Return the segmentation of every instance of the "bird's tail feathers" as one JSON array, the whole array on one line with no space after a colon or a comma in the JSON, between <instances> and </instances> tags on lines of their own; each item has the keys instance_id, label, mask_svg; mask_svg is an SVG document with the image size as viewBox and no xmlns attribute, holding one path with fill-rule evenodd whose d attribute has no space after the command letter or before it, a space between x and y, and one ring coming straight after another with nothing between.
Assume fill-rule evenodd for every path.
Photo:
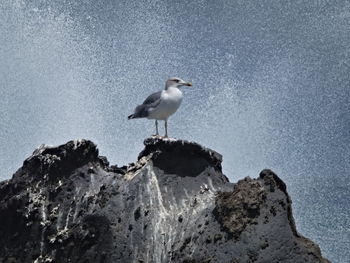
<instances>
[{"instance_id":1,"label":"bird's tail feathers","mask_svg":"<svg viewBox=\"0 0 350 263\"><path fill-rule=\"evenodd\" d=\"M134 116L136 115L132 114L128 116L128 119L134 119L136 117Z\"/></svg>"}]
</instances>

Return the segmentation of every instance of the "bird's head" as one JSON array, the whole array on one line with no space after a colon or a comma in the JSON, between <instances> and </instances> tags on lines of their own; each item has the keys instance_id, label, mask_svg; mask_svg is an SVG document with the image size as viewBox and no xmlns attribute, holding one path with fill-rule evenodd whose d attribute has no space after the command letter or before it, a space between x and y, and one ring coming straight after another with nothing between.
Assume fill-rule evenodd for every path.
<instances>
[{"instance_id":1,"label":"bird's head","mask_svg":"<svg viewBox=\"0 0 350 263\"><path fill-rule=\"evenodd\" d=\"M178 88L182 86L192 86L192 83L188 82L185 81L181 79L176 77L171 77L173 78L169 78L166 82L166 89L170 87L174 87Z\"/></svg>"}]
</instances>

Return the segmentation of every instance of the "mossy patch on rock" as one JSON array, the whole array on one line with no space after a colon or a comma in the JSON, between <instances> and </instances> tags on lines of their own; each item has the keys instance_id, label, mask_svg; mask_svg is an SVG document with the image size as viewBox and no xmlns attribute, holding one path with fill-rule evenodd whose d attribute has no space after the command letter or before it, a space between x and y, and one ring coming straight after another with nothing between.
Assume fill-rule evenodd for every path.
<instances>
[{"instance_id":1,"label":"mossy patch on rock","mask_svg":"<svg viewBox=\"0 0 350 263\"><path fill-rule=\"evenodd\" d=\"M222 227L228 233L230 237L238 238L247 225L252 224L256 218L260 215L260 207L266 198L265 190L260 181L254 180L247 177L236 184L232 192L218 192L216 199L216 206L213 212L215 217Z\"/></svg>"}]
</instances>

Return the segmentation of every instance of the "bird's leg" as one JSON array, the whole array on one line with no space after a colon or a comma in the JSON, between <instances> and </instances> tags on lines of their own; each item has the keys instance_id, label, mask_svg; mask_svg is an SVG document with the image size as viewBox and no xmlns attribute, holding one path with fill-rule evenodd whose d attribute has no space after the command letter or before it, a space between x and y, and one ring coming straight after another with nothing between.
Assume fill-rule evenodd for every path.
<instances>
[{"instance_id":1,"label":"bird's leg","mask_svg":"<svg viewBox=\"0 0 350 263\"><path fill-rule=\"evenodd\" d=\"M155 120L156 132L156 136L160 135L159 134L158 127L158 122L159 121Z\"/></svg>"},{"instance_id":2,"label":"bird's leg","mask_svg":"<svg viewBox=\"0 0 350 263\"><path fill-rule=\"evenodd\" d=\"M165 121L165 137L168 137L167 126L167 118Z\"/></svg>"}]
</instances>

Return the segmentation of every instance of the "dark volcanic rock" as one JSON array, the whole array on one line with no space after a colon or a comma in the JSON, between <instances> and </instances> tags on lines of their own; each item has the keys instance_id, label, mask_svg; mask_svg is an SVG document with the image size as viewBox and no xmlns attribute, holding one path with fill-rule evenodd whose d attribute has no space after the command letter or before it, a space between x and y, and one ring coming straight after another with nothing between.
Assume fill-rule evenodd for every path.
<instances>
[{"instance_id":1,"label":"dark volcanic rock","mask_svg":"<svg viewBox=\"0 0 350 263\"><path fill-rule=\"evenodd\" d=\"M137 163L124 167L110 166L105 157L99 157L97 147L90 141L72 141L58 147L41 146L24 163L11 180L0 182L0 262L196 262L241 262L329 262L322 257L318 246L298 233L293 219L290 200L284 182L270 170L264 170L258 179L246 178L233 185L221 172L221 155L198 144L180 140L152 137L145 140L145 149L141 152Z\"/></svg>"},{"instance_id":2,"label":"dark volcanic rock","mask_svg":"<svg viewBox=\"0 0 350 263\"><path fill-rule=\"evenodd\" d=\"M155 167L162 169L165 173L176 174L180 176L196 176L202 172L208 167L212 167L221 173L221 168L222 156L216 152L203 147L196 143L168 138L170 139L165 140L159 137L152 137L145 140L144 143L146 147L139 155L139 159L145 156L150 156Z\"/></svg>"}]
</instances>

